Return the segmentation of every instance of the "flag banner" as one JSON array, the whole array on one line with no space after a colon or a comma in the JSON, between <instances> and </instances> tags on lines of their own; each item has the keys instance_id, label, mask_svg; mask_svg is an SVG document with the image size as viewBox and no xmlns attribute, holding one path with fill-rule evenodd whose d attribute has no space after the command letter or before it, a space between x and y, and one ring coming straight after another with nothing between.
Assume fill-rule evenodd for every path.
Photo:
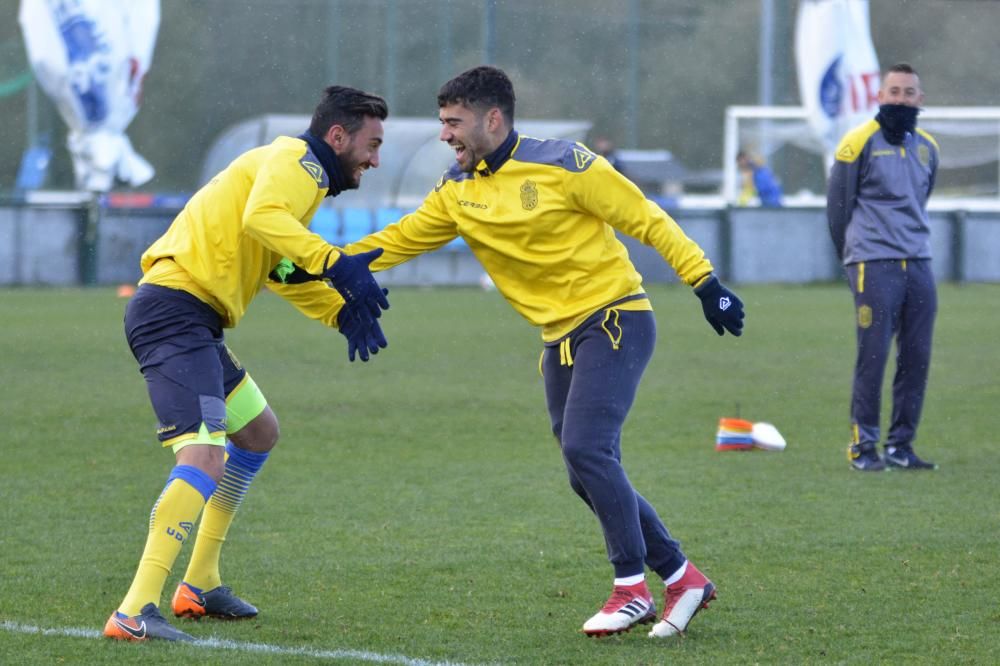
<instances>
[{"instance_id":1,"label":"flag banner","mask_svg":"<svg viewBox=\"0 0 1000 666\"><path fill-rule=\"evenodd\" d=\"M841 137L850 129L875 116L878 111L877 94L880 82L879 65L871 37L868 0L800 0L796 29L796 61L801 102L808 115L810 126L828 154L832 155Z\"/></svg>"},{"instance_id":2,"label":"flag banner","mask_svg":"<svg viewBox=\"0 0 1000 666\"><path fill-rule=\"evenodd\" d=\"M67 145L72 159L77 189L95 192L108 192L117 181L137 186L149 181L155 173L153 167L135 151L125 131L139 109L143 79L151 64L160 18L159 0L21 0L19 19L29 60L39 85L55 104L68 128Z\"/></svg>"}]
</instances>

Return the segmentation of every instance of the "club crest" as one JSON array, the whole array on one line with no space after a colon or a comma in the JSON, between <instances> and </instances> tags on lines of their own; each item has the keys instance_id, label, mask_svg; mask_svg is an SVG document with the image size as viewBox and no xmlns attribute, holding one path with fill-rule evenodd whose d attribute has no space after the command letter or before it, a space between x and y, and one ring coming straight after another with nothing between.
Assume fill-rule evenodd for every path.
<instances>
[{"instance_id":1,"label":"club crest","mask_svg":"<svg viewBox=\"0 0 1000 666\"><path fill-rule=\"evenodd\" d=\"M928 146L923 144L919 144L917 152L918 158L921 164L928 167L930 160L930 152Z\"/></svg>"},{"instance_id":2,"label":"club crest","mask_svg":"<svg viewBox=\"0 0 1000 666\"><path fill-rule=\"evenodd\" d=\"M525 180L520 189L520 197L522 206L524 209L529 211L535 209L538 203L538 193L536 184L530 180Z\"/></svg>"},{"instance_id":3,"label":"club crest","mask_svg":"<svg viewBox=\"0 0 1000 666\"><path fill-rule=\"evenodd\" d=\"M863 329L869 328L872 324L872 310L870 306L866 305L861 305L858 309L858 326Z\"/></svg>"}]
</instances>

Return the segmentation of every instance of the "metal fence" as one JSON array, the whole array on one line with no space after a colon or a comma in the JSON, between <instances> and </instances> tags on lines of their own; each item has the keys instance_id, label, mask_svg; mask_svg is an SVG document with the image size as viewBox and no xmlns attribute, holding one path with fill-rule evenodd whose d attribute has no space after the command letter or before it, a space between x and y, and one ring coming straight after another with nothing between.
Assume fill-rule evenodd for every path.
<instances>
[{"instance_id":1,"label":"metal fence","mask_svg":"<svg viewBox=\"0 0 1000 666\"><path fill-rule=\"evenodd\" d=\"M139 256L166 229L179 209L116 206L78 194L68 194L45 201L10 201L0 204L0 285L105 285L136 282L140 277ZM810 283L841 279L842 272L829 239L824 210L819 207L772 209L722 207L676 210L671 213L691 238L699 243L725 280L740 283ZM934 267L939 280L971 282L1000 282L1000 211L937 210L931 214ZM478 285L483 272L475 256L460 241L383 273L379 279L389 285ZM316 230L332 242L347 243L395 220L406 211L395 209L356 209L349 218L344 210L334 211ZM636 266L647 282L670 282L677 278L656 251L629 237L622 237Z\"/></svg>"}]
</instances>

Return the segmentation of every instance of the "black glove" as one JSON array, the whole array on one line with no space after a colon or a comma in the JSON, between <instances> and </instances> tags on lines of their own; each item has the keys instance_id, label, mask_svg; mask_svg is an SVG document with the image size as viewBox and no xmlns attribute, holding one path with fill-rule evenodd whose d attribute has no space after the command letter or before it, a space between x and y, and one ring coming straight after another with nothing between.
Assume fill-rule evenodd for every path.
<instances>
[{"instance_id":1,"label":"black glove","mask_svg":"<svg viewBox=\"0 0 1000 666\"><path fill-rule=\"evenodd\" d=\"M723 285L714 275L710 275L702 284L695 289L695 293L701 300L705 318L721 337L725 329L735 336L741 336L744 316L743 303L735 294Z\"/></svg>"},{"instance_id":2,"label":"black glove","mask_svg":"<svg viewBox=\"0 0 1000 666\"><path fill-rule=\"evenodd\" d=\"M369 264L383 253L383 248L377 248L368 252L352 255L342 253L333 264L324 271L323 275L342 296L347 306L363 306L374 320L380 317L382 310L389 309L389 303L386 297L388 291L381 288L370 271Z\"/></svg>"},{"instance_id":3,"label":"black glove","mask_svg":"<svg viewBox=\"0 0 1000 666\"><path fill-rule=\"evenodd\" d=\"M363 362L369 361L369 353L376 354L380 348L387 348L387 342L378 321L372 317L369 311L363 306L345 304L338 313L337 320L340 333L347 338L349 360L353 362L357 354Z\"/></svg>"}]
</instances>

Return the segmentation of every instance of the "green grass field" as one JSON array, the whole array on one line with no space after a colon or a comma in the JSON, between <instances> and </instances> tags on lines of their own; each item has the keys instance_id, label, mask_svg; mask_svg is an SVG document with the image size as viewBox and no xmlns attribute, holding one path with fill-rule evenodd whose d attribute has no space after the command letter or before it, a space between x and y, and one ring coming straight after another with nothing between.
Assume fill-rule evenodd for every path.
<instances>
[{"instance_id":1,"label":"green grass field","mask_svg":"<svg viewBox=\"0 0 1000 666\"><path fill-rule=\"evenodd\" d=\"M540 338L493 291L396 289L384 323L391 346L368 364L348 364L344 341L267 293L228 341L262 388L282 423L282 439L246 500L223 553L223 580L263 610L255 622L178 624L196 637L233 643L133 645L96 639L96 634L127 589L145 538L149 511L174 460L154 442L155 420L120 328L124 303L110 289L0 291L2 450L0 469L0 663L187 663L726 664L1000 663L1000 458L994 414L1000 404L999 286L942 286L933 368L917 451L942 465L938 472L862 475L846 465L847 409L854 351L851 301L846 286L743 287L749 317L744 338L716 337L686 287L652 287L660 340L624 434L624 462L634 484L656 506L687 553L718 585L719 597L680 640L655 642L639 632L604 640L587 640L577 630L606 599L612 576L597 523L568 488L558 451L549 433L537 363ZM714 451L716 421L736 415L775 423L790 443L784 453ZM168 581L164 609L191 551L187 546Z\"/></svg>"}]
</instances>

